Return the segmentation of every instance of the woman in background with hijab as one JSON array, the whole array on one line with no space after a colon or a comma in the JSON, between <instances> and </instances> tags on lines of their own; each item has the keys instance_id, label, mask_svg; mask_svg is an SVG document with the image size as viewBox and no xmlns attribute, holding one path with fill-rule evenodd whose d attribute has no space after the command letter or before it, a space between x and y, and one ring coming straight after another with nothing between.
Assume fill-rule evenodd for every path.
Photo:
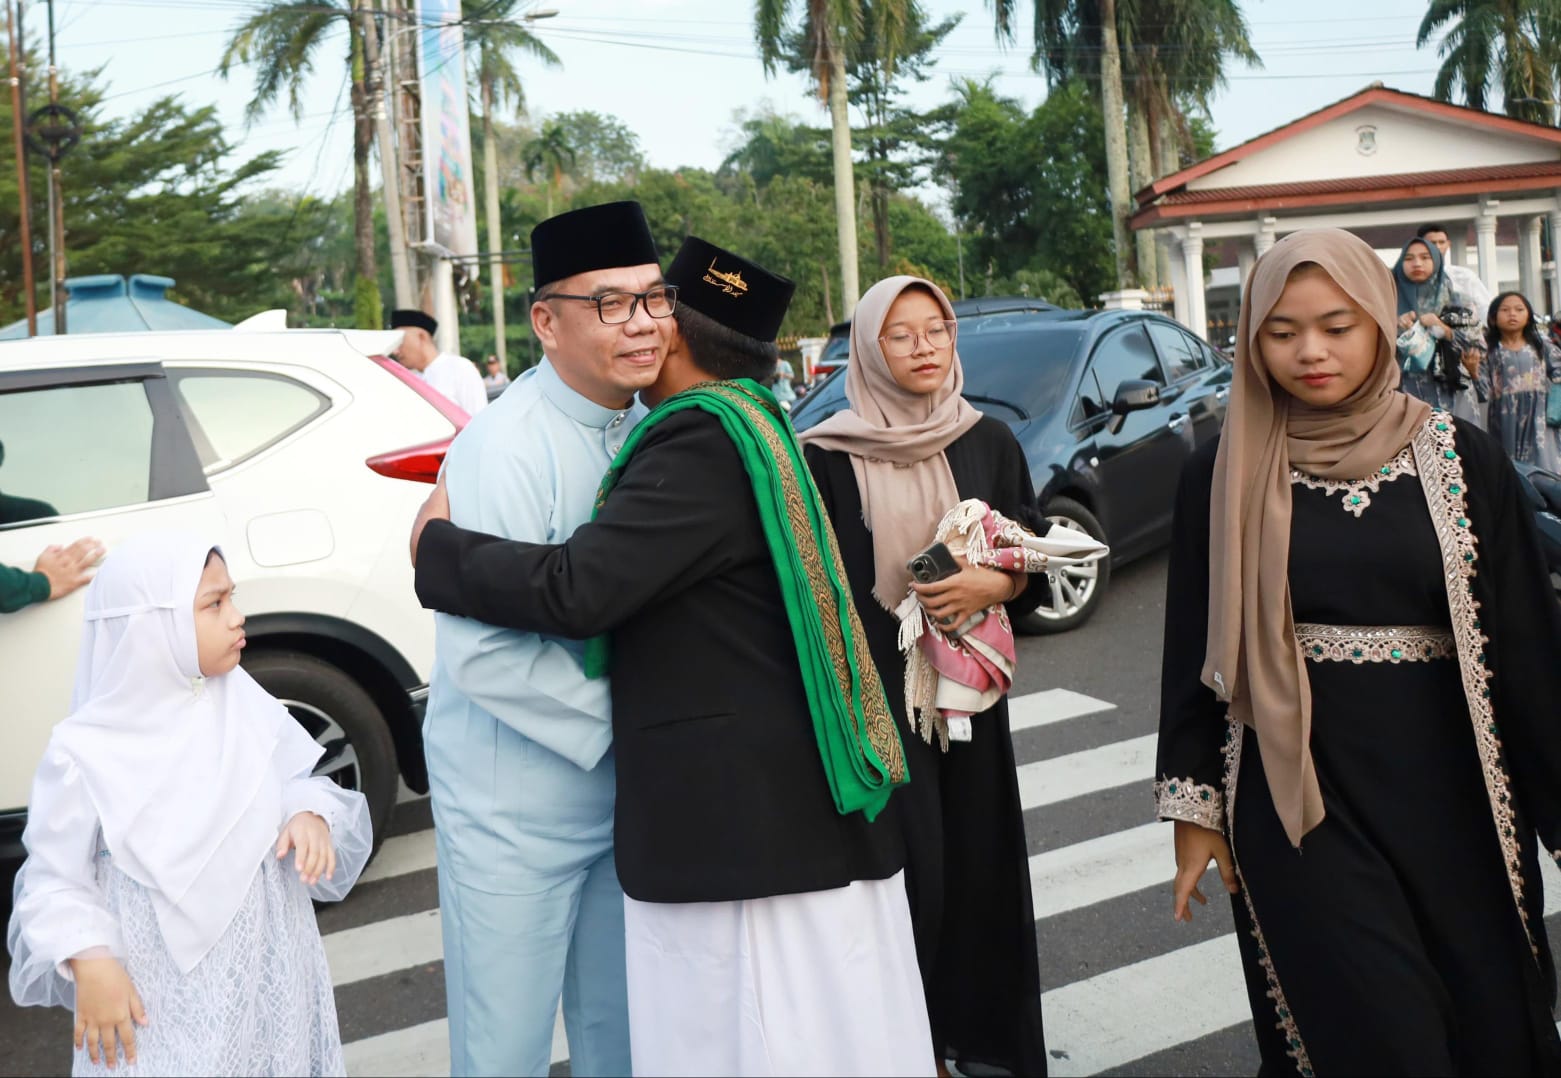
<instances>
[{"instance_id":1,"label":"woman in background with hijab","mask_svg":"<svg viewBox=\"0 0 1561 1078\"><path fill-rule=\"evenodd\" d=\"M1393 270L1397 296L1396 354L1402 373L1402 390L1434 406L1451 411L1456 417L1484 425L1478 397L1471 383L1481 378L1480 361L1483 357L1483 335L1477 329L1449 326L1442 316L1448 307L1467 309L1472 319L1478 316L1467 297L1458 292L1445 275L1439 248L1419 237L1406 243ZM1463 388L1457 389L1445 380L1444 360L1438 351L1449 351L1468 376Z\"/></svg>"},{"instance_id":2,"label":"woman in background with hijab","mask_svg":"<svg viewBox=\"0 0 1561 1078\"><path fill-rule=\"evenodd\" d=\"M1543 919L1536 833L1549 850L1561 849L1561 734L1553 719L1561 693L1561 612L1551 595L1530 514L1500 446L1482 431L1399 391L1393 280L1368 244L1340 230L1310 230L1286 237L1257 262L1241 309L1232 397L1222 437L1191 460L1179 490L1169 574L1156 792L1158 815L1175 821L1174 917L1185 921L1211 859L1231 894L1264 1074L1561 1074L1561 1045L1550 1011L1555 982Z\"/></svg>"},{"instance_id":3,"label":"woman in background with hijab","mask_svg":"<svg viewBox=\"0 0 1561 1078\"><path fill-rule=\"evenodd\" d=\"M1023 1075L1045 1074L1037 950L1026 844L1006 699L970 718L971 740L944 745L923 735L905 703L905 666L895 610L913 587L907 562L931 543L942 516L963 499L979 499L1004 516L1044 534L1024 454L1006 423L983 416L960 396L964 378L955 346L957 323L947 297L932 282L900 275L879 282L862 297L853 318L846 386L849 407L802 434L806 457L833 523L854 598L901 734L912 782L892 797L884 824L902 828L908 848L906 879L939 1074L946 1074L944 1060L995 1065ZM990 606L1006 604L1005 616L1025 614L1039 604L1039 581L968 565L944 581L914 586L928 615L950 630Z\"/></svg>"}]
</instances>

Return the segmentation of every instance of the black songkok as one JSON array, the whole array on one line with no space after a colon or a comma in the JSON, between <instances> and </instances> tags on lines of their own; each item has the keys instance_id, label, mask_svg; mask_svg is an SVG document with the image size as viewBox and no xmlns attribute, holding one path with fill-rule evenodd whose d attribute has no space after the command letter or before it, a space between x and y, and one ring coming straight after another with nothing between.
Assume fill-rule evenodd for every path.
<instances>
[{"instance_id":1,"label":"black songkok","mask_svg":"<svg viewBox=\"0 0 1561 1078\"><path fill-rule=\"evenodd\" d=\"M541 221L531 232L534 289L539 291L546 285L585 272L612 268L659 264L660 259L642 207L635 201L620 201L570 211Z\"/></svg>"},{"instance_id":2,"label":"black songkok","mask_svg":"<svg viewBox=\"0 0 1561 1078\"><path fill-rule=\"evenodd\" d=\"M694 236L688 236L665 274L666 284L678 286L677 304L691 308L733 331L766 343L774 342L795 290L795 283L743 258Z\"/></svg>"},{"instance_id":3,"label":"black songkok","mask_svg":"<svg viewBox=\"0 0 1561 1078\"><path fill-rule=\"evenodd\" d=\"M390 328L394 329L410 327L422 328L431 336L435 334L437 329L437 321L425 312L417 309L397 309L392 311L390 318Z\"/></svg>"}]
</instances>

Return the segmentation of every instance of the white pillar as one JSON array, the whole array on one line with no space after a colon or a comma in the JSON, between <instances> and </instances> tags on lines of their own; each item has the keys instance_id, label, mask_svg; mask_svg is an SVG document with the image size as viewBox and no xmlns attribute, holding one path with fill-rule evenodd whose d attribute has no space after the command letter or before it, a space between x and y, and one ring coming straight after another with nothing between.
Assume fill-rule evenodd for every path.
<instances>
[{"instance_id":1,"label":"white pillar","mask_svg":"<svg viewBox=\"0 0 1561 1078\"><path fill-rule=\"evenodd\" d=\"M1271 248L1276 241L1276 232L1277 220L1273 217L1264 217L1259 219L1257 236L1254 242L1255 255L1259 258Z\"/></svg>"},{"instance_id":2,"label":"white pillar","mask_svg":"<svg viewBox=\"0 0 1561 1078\"><path fill-rule=\"evenodd\" d=\"M1207 339L1207 323L1205 303L1205 279L1203 263L1203 241L1200 222L1190 222L1181 244L1184 272L1187 282L1188 301L1186 325L1201 338Z\"/></svg>"},{"instance_id":3,"label":"white pillar","mask_svg":"<svg viewBox=\"0 0 1561 1078\"><path fill-rule=\"evenodd\" d=\"M433 263L432 288L433 314L438 324L436 336L436 343L441 352L460 355L458 309L455 289L453 261L443 258L436 258Z\"/></svg>"},{"instance_id":4,"label":"white pillar","mask_svg":"<svg viewBox=\"0 0 1561 1078\"><path fill-rule=\"evenodd\" d=\"M1519 288L1532 304L1543 307L1543 291L1541 234L1544 220L1538 215L1521 219L1518 223Z\"/></svg>"},{"instance_id":5,"label":"white pillar","mask_svg":"<svg viewBox=\"0 0 1561 1078\"><path fill-rule=\"evenodd\" d=\"M1478 263L1478 275L1492 294L1499 292L1496 240L1497 209L1499 202L1492 199L1482 199L1480 213L1475 221Z\"/></svg>"},{"instance_id":6,"label":"white pillar","mask_svg":"<svg viewBox=\"0 0 1561 1078\"><path fill-rule=\"evenodd\" d=\"M1250 247L1246 244L1238 242L1238 250L1239 292L1244 295L1256 258L1255 241Z\"/></svg>"},{"instance_id":7,"label":"white pillar","mask_svg":"<svg viewBox=\"0 0 1561 1078\"><path fill-rule=\"evenodd\" d=\"M1105 310L1145 310L1145 302L1149 299L1150 293L1143 289L1128 289L1124 290L1102 293L1097 297Z\"/></svg>"},{"instance_id":8,"label":"white pillar","mask_svg":"<svg viewBox=\"0 0 1561 1078\"><path fill-rule=\"evenodd\" d=\"M1190 288L1185 271L1185 264L1182 258L1177 256L1177 252L1173 252L1170 261L1170 282L1173 292L1173 318L1184 325L1190 325L1189 301ZM1168 248L1171 242L1177 242L1179 247L1179 240L1170 233L1166 234Z\"/></svg>"},{"instance_id":9,"label":"white pillar","mask_svg":"<svg viewBox=\"0 0 1561 1078\"><path fill-rule=\"evenodd\" d=\"M1561 191L1556 194L1557 206L1550 211L1549 219L1553 261L1550 285L1551 311L1554 316L1561 316Z\"/></svg>"}]
</instances>

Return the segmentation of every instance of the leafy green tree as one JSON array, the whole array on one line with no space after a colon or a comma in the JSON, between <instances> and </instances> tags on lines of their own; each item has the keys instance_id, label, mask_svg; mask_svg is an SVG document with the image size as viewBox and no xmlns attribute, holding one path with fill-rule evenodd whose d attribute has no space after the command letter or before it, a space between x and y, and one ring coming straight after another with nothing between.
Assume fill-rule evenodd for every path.
<instances>
[{"instance_id":1,"label":"leafy green tree","mask_svg":"<svg viewBox=\"0 0 1561 1078\"><path fill-rule=\"evenodd\" d=\"M1561 111L1561 5L1555 0L1431 0L1417 33L1417 47L1423 47L1440 33L1444 34L1437 52L1442 61L1433 90L1438 99L1453 101L1459 92L1467 106L1486 110L1494 90L1501 92L1505 113L1516 118L1546 124L1556 123Z\"/></svg>"},{"instance_id":2,"label":"leafy green tree","mask_svg":"<svg viewBox=\"0 0 1561 1078\"><path fill-rule=\"evenodd\" d=\"M1103 121L1092 91L1080 81L1058 87L1028 116L1015 101L997 95L988 84L968 81L958 84L957 119L938 172L953 190L952 210L963 231L972 234L969 265L991 266L996 279L1024 270L1047 270L1066 280L1078 296L1092 298L1116 285L1110 207L1106 197Z\"/></svg>"},{"instance_id":3,"label":"leafy green tree","mask_svg":"<svg viewBox=\"0 0 1561 1078\"><path fill-rule=\"evenodd\" d=\"M734 116L737 124L736 144L721 165L721 172L726 175L745 175L761 188L780 175L800 176L825 185L831 182L832 170L830 132L826 129L807 126L793 117L779 114L769 105L751 113L741 110Z\"/></svg>"},{"instance_id":4,"label":"leafy green tree","mask_svg":"<svg viewBox=\"0 0 1561 1078\"><path fill-rule=\"evenodd\" d=\"M570 142L575 154L570 173L580 183L632 183L646 163L638 135L618 118L587 110L558 113L553 119L568 132Z\"/></svg>"},{"instance_id":5,"label":"leafy green tree","mask_svg":"<svg viewBox=\"0 0 1561 1078\"><path fill-rule=\"evenodd\" d=\"M1126 220L1131 211L1131 191L1157 174L1173 171L1181 149L1189 143L1188 116L1198 110L1206 116L1209 96L1224 83L1225 64L1232 56L1250 64L1260 62L1250 43L1238 0L1035 0L1033 65L1046 73L1052 86L1080 78L1100 86L1108 188L1113 208L1113 241L1119 249L1117 272L1119 286L1144 275L1150 259L1147 243L1134 252L1128 249ZM1000 37L1011 37L1018 5L1012 0L991 0Z\"/></svg>"},{"instance_id":6,"label":"leafy green tree","mask_svg":"<svg viewBox=\"0 0 1561 1078\"><path fill-rule=\"evenodd\" d=\"M60 101L79 113L84 129L81 142L64 161L63 192L70 275L152 273L173 277L177 283L173 298L219 317L234 321L266 308L289 306L294 297L289 278L300 265L304 241L321 227L321 207L310 200L264 198L258 189L279 165L279 155L270 152L241 163L213 106L191 108L168 96L127 117L107 118L102 107L104 92L95 75L77 76L67 71L60 78ZM0 169L0 322L23 317L18 187L15 169ZM34 155L28 161L35 265L45 267L46 162ZM29 56L29 109L44 103L41 65ZM8 108L0 113L0 139L10 146L13 116ZM40 271L36 284L39 309L47 307L47 274Z\"/></svg>"},{"instance_id":7,"label":"leafy green tree","mask_svg":"<svg viewBox=\"0 0 1561 1078\"><path fill-rule=\"evenodd\" d=\"M237 66L255 67L255 91L246 110L246 119L254 122L285 95L289 111L296 119L302 115L304 84L313 72L318 55L338 30L346 30L346 69L350 78L353 119L354 227L357 275L377 289L376 250L373 229L373 190L369 171L370 151L374 142L373 87L365 60L365 35L376 33L370 0L270 0L240 24L225 47L217 71L226 80ZM358 309L364 320L360 325L382 326L366 286L358 289Z\"/></svg>"}]
</instances>

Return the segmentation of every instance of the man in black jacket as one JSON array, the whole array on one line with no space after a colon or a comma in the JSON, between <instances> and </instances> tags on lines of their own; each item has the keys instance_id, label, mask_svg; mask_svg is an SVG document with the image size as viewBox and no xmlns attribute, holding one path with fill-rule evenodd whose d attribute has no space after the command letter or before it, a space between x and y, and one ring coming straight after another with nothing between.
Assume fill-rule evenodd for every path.
<instances>
[{"instance_id":1,"label":"man in black jacket","mask_svg":"<svg viewBox=\"0 0 1561 1078\"><path fill-rule=\"evenodd\" d=\"M600 660L608 647L617 756L616 860L626 899L631 1049L637 1074L927 1073L932 1056L902 878L903 851L893 830L869 822L905 777L902 752L846 586L829 525L780 409L760 384L776 369L774 338L794 286L754 265L691 236L665 276L679 291L676 338L651 396L663 405L639 428L605 480L596 518L559 546L516 543L455 528L444 520L437 489L414 534L418 593L425 606L505 626L592 640L587 653Z\"/></svg>"}]
</instances>

